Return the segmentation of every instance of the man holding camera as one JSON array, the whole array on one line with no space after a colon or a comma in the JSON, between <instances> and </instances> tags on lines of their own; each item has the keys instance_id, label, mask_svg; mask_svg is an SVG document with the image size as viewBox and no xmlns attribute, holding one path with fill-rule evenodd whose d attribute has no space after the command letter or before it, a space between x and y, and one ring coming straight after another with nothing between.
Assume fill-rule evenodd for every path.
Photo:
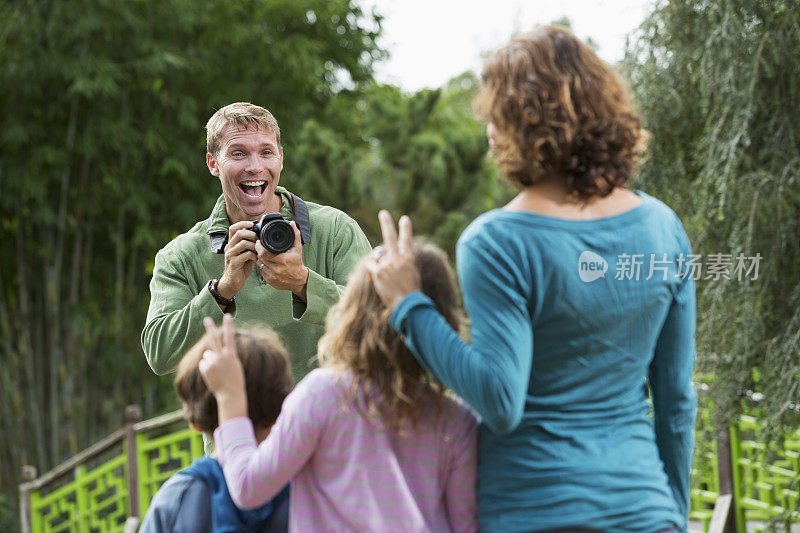
<instances>
[{"instance_id":1,"label":"man holding camera","mask_svg":"<svg viewBox=\"0 0 800 533\"><path fill-rule=\"evenodd\" d=\"M174 370L183 355L204 333L203 317L210 316L219 322L224 312L232 314L237 325L263 323L278 331L290 351L295 379L299 379L312 368L318 339L322 333L327 311L338 298L350 272L362 257L371 251L370 245L356 221L335 208L305 202L278 185L283 159L279 127L271 113L262 107L247 103L234 103L217 111L207 123L207 165L212 175L220 179L223 191L209 217L169 243L156 256L150 288L151 300L141 340L146 359L156 374L163 374Z\"/></svg>"}]
</instances>

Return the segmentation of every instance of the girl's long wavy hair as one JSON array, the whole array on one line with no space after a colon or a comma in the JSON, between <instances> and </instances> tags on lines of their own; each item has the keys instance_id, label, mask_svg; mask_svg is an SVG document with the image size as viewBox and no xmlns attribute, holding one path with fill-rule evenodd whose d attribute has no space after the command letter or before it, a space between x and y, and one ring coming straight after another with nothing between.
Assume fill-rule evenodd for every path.
<instances>
[{"instance_id":1,"label":"girl's long wavy hair","mask_svg":"<svg viewBox=\"0 0 800 533\"><path fill-rule=\"evenodd\" d=\"M622 78L590 48L565 29L556 27L543 27L515 38L489 58L482 73L482 89L473 102L476 116L494 127L492 153L504 176L515 185L524 188L550 176L563 177L570 193L582 200L606 196L616 187L628 181L646 144L646 134Z\"/></svg>"},{"instance_id":2,"label":"girl's long wavy hair","mask_svg":"<svg viewBox=\"0 0 800 533\"><path fill-rule=\"evenodd\" d=\"M422 368L401 337L389 324L388 319L391 313L381 301L370 278L365 259L356 268L337 304L332 307L327 315L326 332L319 341L318 358L321 366L351 371L355 376L348 400L363 414L383 423L384 426L399 430L408 423L415 426L420 416L433 410L437 414L442 406L445 388ZM445 252L432 244L415 242L413 246L416 267L420 275L423 293L430 297L445 320L458 332L461 321L456 285Z\"/></svg>"}]
</instances>

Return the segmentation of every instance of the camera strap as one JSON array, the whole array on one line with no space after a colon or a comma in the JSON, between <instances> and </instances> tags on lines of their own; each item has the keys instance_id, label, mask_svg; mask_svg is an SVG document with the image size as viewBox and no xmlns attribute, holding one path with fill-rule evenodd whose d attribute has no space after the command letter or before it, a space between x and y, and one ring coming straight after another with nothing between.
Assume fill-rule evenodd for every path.
<instances>
[{"instance_id":1,"label":"camera strap","mask_svg":"<svg viewBox=\"0 0 800 533\"><path fill-rule=\"evenodd\" d=\"M289 193L291 198L295 221L301 235L301 245L310 242L311 236L311 225L309 213L307 205L301 198L290 192Z\"/></svg>"},{"instance_id":2,"label":"camera strap","mask_svg":"<svg viewBox=\"0 0 800 533\"><path fill-rule=\"evenodd\" d=\"M209 235L211 248L212 253L217 254L224 254L224 249L227 243L228 239L228 232L216 232ZM209 219L208 224L211 225L211 219Z\"/></svg>"},{"instance_id":3,"label":"camera strap","mask_svg":"<svg viewBox=\"0 0 800 533\"><path fill-rule=\"evenodd\" d=\"M307 244L311 238L311 226L310 217L307 205L300 197L286 190L290 197L292 204L292 209L298 229L301 235L301 244ZM217 232L209 234L212 253L219 254L224 254L224 249L228 240L228 231L224 232ZM214 213L209 219L208 224L210 225Z\"/></svg>"}]
</instances>

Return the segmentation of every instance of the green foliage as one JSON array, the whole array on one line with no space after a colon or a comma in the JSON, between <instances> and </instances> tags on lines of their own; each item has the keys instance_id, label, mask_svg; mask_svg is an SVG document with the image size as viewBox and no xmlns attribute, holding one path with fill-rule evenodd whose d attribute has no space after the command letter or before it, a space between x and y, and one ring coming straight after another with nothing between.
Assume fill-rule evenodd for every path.
<instances>
[{"instance_id":1,"label":"green foliage","mask_svg":"<svg viewBox=\"0 0 800 533\"><path fill-rule=\"evenodd\" d=\"M374 43L381 25L379 17L366 15L350 0L259 0L153 1L76 0L28 2L16 1L0 4L0 112L4 120L0 135L0 216L3 244L0 254L0 406L0 431L8 437L0 443L1 485L7 490L17 484L20 464L35 464L41 473L118 426L124 404L139 402L150 415L175 405L168 378L156 378L145 365L138 341L149 297L147 286L155 251L208 212L220 189L205 167L204 122L217 108L234 101L252 101L270 107L285 131L296 132L321 117L324 108L344 86L355 87L371 79L373 61L384 55Z\"/></svg>"},{"instance_id":2,"label":"green foliage","mask_svg":"<svg viewBox=\"0 0 800 533\"><path fill-rule=\"evenodd\" d=\"M0 432L13 436L0 443L0 460L5 466L0 484L14 502L20 464L35 464L41 473L119 426L123 405L139 402L148 416L176 407L169 377L154 377L144 360L138 340L150 295L147 288L156 250L206 215L221 189L204 165L205 120L219 107L234 101L250 101L267 106L279 119L286 159L282 183L308 200L341 208L360 222L373 242L381 240L376 215L379 208L412 215L417 234L426 234L452 253L456 238L470 220L512 194L495 179L496 171L487 163L485 129L470 116L470 103L479 83L473 74L457 77L443 88L411 94L371 81L372 63L385 54L375 45L381 17L363 14L350 0L146 1L77 0L73 2L14 2L0 7L0 44L7 60L0 67L0 105L5 123L0 135L0 176L5 194L0 198L0 228L8 243L0 253L0 354L3 370L0 374Z\"/></svg>"},{"instance_id":3,"label":"green foliage","mask_svg":"<svg viewBox=\"0 0 800 533\"><path fill-rule=\"evenodd\" d=\"M30 462L42 472L119 426L123 405L140 402L149 417L176 405L168 377L155 377L144 362L138 340L149 299L147 287L155 251L207 213L220 188L204 166L204 123L214 110L236 100L266 105L280 121L286 161L281 183L308 200L341 208L357 219L373 243L380 242L377 209L412 215L416 234L426 235L452 254L457 236L475 216L504 202L514 194L488 162L484 128L469 113L479 81L465 73L438 89L410 93L372 81L372 63L386 55L375 45L381 17L362 13L353 0L207 0L26 2L19 0L0 4L0 113L0 177L4 193L0 198L0 411L0 464L0 486L10 497L0 500L0 527L15 512L19 465ZM698 369L711 375L714 404L733 412L743 391L756 388L765 394L765 411L782 420L791 402L800 404L800 75L795 68L800 41L800 13L794 0L662 1L633 37L624 65L653 139L637 184L674 207L685 223L697 253L762 254L758 280L699 281Z\"/></svg>"},{"instance_id":4,"label":"green foliage","mask_svg":"<svg viewBox=\"0 0 800 533\"><path fill-rule=\"evenodd\" d=\"M784 420L790 405L800 399L800 174L800 72L795 67L800 46L800 13L794 0L732 0L724 2L677 0L661 2L640 28L628 51L626 66L653 141L638 184L665 200L683 219L697 254L724 253L763 256L757 280L701 280L698 284L698 369L717 377L712 386L715 403L728 414L736 412L742 392L752 388L765 394L765 409L775 421Z\"/></svg>"},{"instance_id":5,"label":"green foliage","mask_svg":"<svg viewBox=\"0 0 800 533\"><path fill-rule=\"evenodd\" d=\"M10 503L8 498L4 495L0 493L0 531L18 531L20 528L17 511Z\"/></svg>"},{"instance_id":6,"label":"green foliage","mask_svg":"<svg viewBox=\"0 0 800 533\"><path fill-rule=\"evenodd\" d=\"M476 215L495 206L511 192L496 179L496 169L488 162L485 129L470 115L470 103L480 83L473 74L467 73L453 79L443 88L406 95L398 87L372 84L356 92L340 93L328 107L323 122L306 122L300 132L296 152L285 154L291 162L284 174L294 188L310 199L344 209L357 219L373 243L381 242L376 213L379 208L389 209L394 215L409 214L415 225L415 233L428 236L452 254L458 235Z\"/></svg>"}]
</instances>

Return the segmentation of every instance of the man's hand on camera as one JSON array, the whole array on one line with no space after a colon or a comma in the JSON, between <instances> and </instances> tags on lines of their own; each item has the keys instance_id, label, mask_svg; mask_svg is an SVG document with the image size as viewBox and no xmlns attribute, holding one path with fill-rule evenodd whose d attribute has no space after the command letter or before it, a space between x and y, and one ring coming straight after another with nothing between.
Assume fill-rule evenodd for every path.
<instances>
[{"instance_id":1,"label":"man's hand on camera","mask_svg":"<svg viewBox=\"0 0 800 533\"><path fill-rule=\"evenodd\" d=\"M255 248L259 273L263 280L278 290L289 290L306 303L306 290L309 272L307 267L303 264L301 235L295 222L291 221L295 236L294 246L282 253L273 254L264 247L260 241L256 241Z\"/></svg>"},{"instance_id":2,"label":"man's hand on camera","mask_svg":"<svg viewBox=\"0 0 800 533\"><path fill-rule=\"evenodd\" d=\"M231 225L229 229L229 240L224 250L225 254L225 263L224 272L218 283L218 292L223 298L230 299L238 293L244 285L247 278L251 273L254 265L258 257L256 251L256 234L249 229L254 223L250 221L242 221Z\"/></svg>"}]
</instances>

